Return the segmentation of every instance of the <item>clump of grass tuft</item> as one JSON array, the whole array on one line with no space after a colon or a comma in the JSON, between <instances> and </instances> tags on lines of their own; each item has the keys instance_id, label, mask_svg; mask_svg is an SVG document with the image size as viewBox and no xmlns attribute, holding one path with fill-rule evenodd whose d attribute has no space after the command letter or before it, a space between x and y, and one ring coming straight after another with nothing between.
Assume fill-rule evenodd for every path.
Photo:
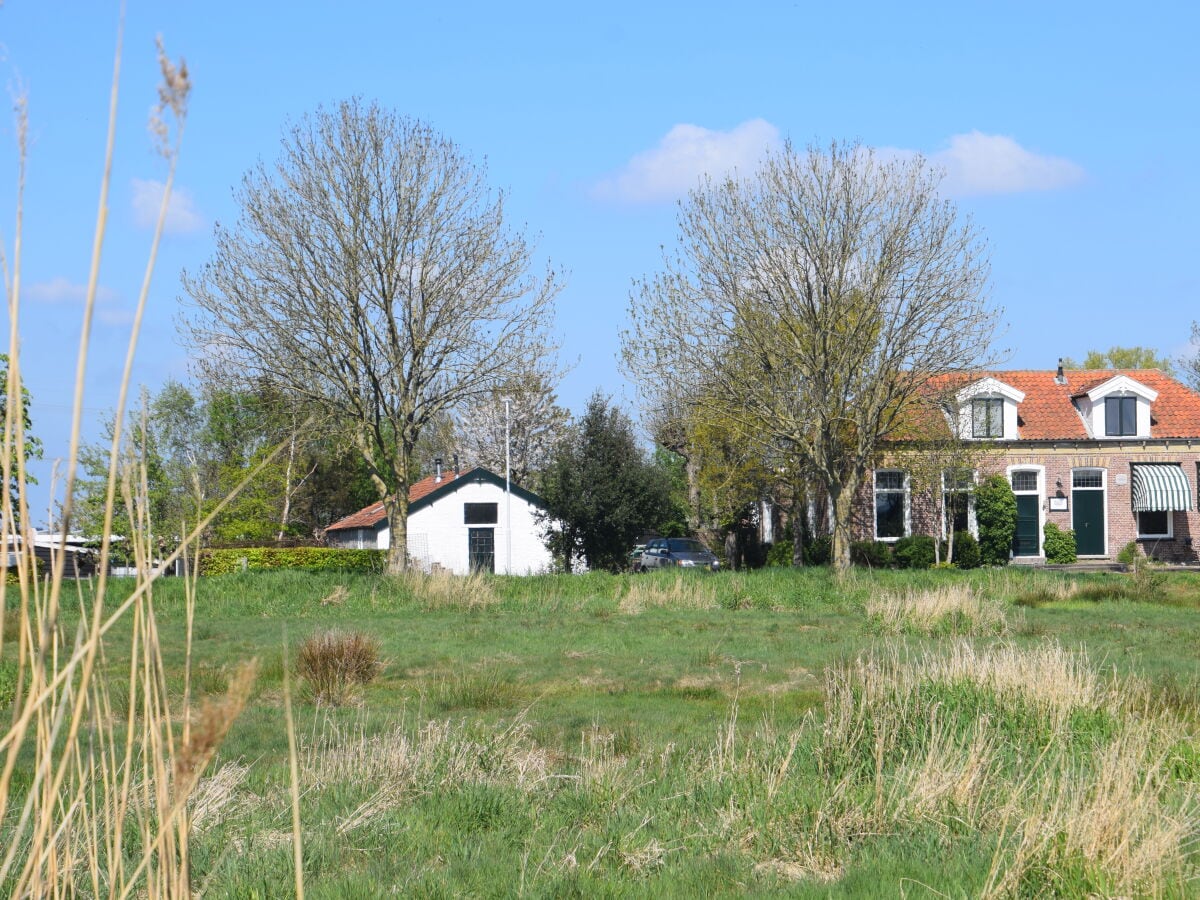
<instances>
[{"instance_id":1,"label":"clump of grass tuft","mask_svg":"<svg viewBox=\"0 0 1200 900\"><path fill-rule=\"evenodd\" d=\"M342 632L333 630L310 636L299 648L296 663L296 673L304 682L316 702L334 705L342 705L351 699L360 687L372 682L384 665L379 657L380 642L375 638L360 632Z\"/></svg>"},{"instance_id":2,"label":"clump of grass tuft","mask_svg":"<svg viewBox=\"0 0 1200 900\"><path fill-rule=\"evenodd\" d=\"M956 582L925 590L890 593L866 601L865 606L870 623L874 629L883 634L899 634L1002 635L1008 633L1009 625L1006 615L1007 604L994 596L977 592L970 584Z\"/></svg>"},{"instance_id":3,"label":"clump of grass tuft","mask_svg":"<svg viewBox=\"0 0 1200 900\"><path fill-rule=\"evenodd\" d=\"M636 615L650 608L689 609L712 609L717 607L716 591L700 575L676 575L673 582L665 582L655 576L632 580L626 591L618 598L618 608L622 613Z\"/></svg>"}]
</instances>

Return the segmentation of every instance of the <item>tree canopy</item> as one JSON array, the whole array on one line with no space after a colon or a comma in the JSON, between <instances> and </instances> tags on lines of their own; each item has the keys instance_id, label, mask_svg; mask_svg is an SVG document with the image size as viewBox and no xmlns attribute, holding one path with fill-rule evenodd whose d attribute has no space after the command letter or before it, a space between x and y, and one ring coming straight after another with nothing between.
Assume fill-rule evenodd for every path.
<instances>
[{"instance_id":1,"label":"tree canopy","mask_svg":"<svg viewBox=\"0 0 1200 900\"><path fill-rule=\"evenodd\" d=\"M939 177L919 159L883 161L857 143L798 151L790 144L766 161L754 177L708 181L692 192L678 214L679 241L658 274L638 282L622 347L628 371L639 383L644 405L655 410L662 383L670 383L678 410L717 419L728 429L827 493L832 513L834 560L841 569L849 565L849 522L853 498L874 461L880 441L892 436L932 378L985 365L997 315L985 299L989 265L980 236L937 192Z\"/></svg>"},{"instance_id":2,"label":"tree canopy","mask_svg":"<svg viewBox=\"0 0 1200 900\"><path fill-rule=\"evenodd\" d=\"M633 423L621 410L610 406L606 398L598 392L591 397L584 414L558 443L541 481L541 495L548 507L544 521L547 545L563 569L570 572L576 559L582 558L590 569L619 570L627 564L627 554L638 537L648 531L658 531L684 518L673 499L673 474L668 464L659 466L647 459L636 440Z\"/></svg>"},{"instance_id":3,"label":"tree canopy","mask_svg":"<svg viewBox=\"0 0 1200 900\"><path fill-rule=\"evenodd\" d=\"M1174 363L1167 357L1161 356L1152 348L1139 346L1125 347L1114 346L1105 351L1089 350L1081 362L1070 358L1063 358L1062 365L1068 369L1141 369L1158 368L1168 374L1174 374Z\"/></svg>"},{"instance_id":4,"label":"tree canopy","mask_svg":"<svg viewBox=\"0 0 1200 900\"><path fill-rule=\"evenodd\" d=\"M390 518L389 571L406 569L408 492L418 440L429 425L467 402L489 394L512 375L541 366L554 349L548 335L558 283L554 273L532 274L534 248L525 235L506 226L504 196L487 188L484 173L455 144L426 125L353 100L303 118L284 138L281 158L272 166L258 165L246 175L236 196L242 211L236 226L216 229L214 254L200 272L183 278L194 308L183 324L183 332L208 368L218 369L227 381L262 380L321 411L329 425L343 430L361 457Z\"/></svg>"}]
</instances>

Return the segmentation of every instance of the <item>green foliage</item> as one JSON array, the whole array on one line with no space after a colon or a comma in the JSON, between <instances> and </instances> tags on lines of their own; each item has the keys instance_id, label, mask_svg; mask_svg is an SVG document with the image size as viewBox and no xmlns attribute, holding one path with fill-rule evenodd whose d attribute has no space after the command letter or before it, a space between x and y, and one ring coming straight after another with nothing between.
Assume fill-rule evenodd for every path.
<instances>
[{"instance_id":1,"label":"green foliage","mask_svg":"<svg viewBox=\"0 0 1200 900\"><path fill-rule=\"evenodd\" d=\"M262 571L276 569L297 569L315 572L332 570L366 572L382 571L386 551L312 547L278 548L264 547L239 549L205 549L200 552L199 571L201 575L223 575L246 571Z\"/></svg>"},{"instance_id":2,"label":"green foliage","mask_svg":"<svg viewBox=\"0 0 1200 900\"><path fill-rule=\"evenodd\" d=\"M1062 362L1065 369L1144 369L1157 368L1168 374L1173 374L1173 363L1169 357L1160 357L1153 348L1139 346L1127 347L1114 346L1105 351L1089 350L1082 362L1078 362L1070 358L1064 358Z\"/></svg>"},{"instance_id":3,"label":"green foliage","mask_svg":"<svg viewBox=\"0 0 1200 900\"><path fill-rule=\"evenodd\" d=\"M1144 602L1155 602L1161 600L1167 577L1166 573L1153 561L1149 557L1141 556L1136 559L1133 565L1131 578L1132 584L1132 594L1135 599Z\"/></svg>"},{"instance_id":4,"label":"green foliage","mask_svg":"<svg viewBox=\"0 0 1200 900\"><path fill-rule=\"evenodd\" d=\"M832 539L830 535L818 535L810 538L805 544L803 550L805 564L811 566L827 565L830 561L832 553Z\"/></svg>"},{"instance_id":5,"label":"green foliage","mask_svg":"<svg viewBox=\"0 0 1200 900\"><path fill-rule=\"evenodd\" d=\"M1117 556L1117 561L1127 566L1131 566L1135 564L1140 556L1139 547L1136 540L1130 540L1119 552Z\"/></svg>"},{"instance_id":6,"label":"green foliage","mask_svg":"<svg viewBox=\"0 0 1200 900\"><path fill-rule=\"evenodd\" d=\"M1063 530L1051 522L1047 522L1044 527L1044 551L1047 562L1057 564L1067 564L1075 562L1077 558L1075 534L1073 530Z\"/></svg>"},{"instance_id":7,"label":"green foliage","mask_svg":"<svg viewBox=\"0 0 1200 900\"><path fill-rule=\"evenodd\" d=\"M26 463L33 459L41 459L43 451L42 442L32 434L32 424L29 412L31 398L28 391L21 382L19 389L21 400L21 422L24 440L22 454ZM7 415L8 394L7 389L9 366L9 358L7 354L0 354L0 424ZM19 487L17 469L17 461L14 454L12 465L12 473L10 481L10 494L13 498L14 511ZM36 484L36 479L26 471L25 479L27 483Z\"/></svg>"},{"instance_id":8,"label":"green foliage","mask_svg":"<svg viewBox=\"0 0 1200 900\"><path fill-rule=\"evenodd\" d=\"M893 548L889 543L880 541L860 541L852 543L850 547L851 561L855 565L878 569L890 567L893 563Z\"/></svg>"},{"instance_id":9,"label":"green foliage","mask_svg":"<svg viewBox=\"0 0 1200 900\"><path fill-rule=\"evenodd\" d=\"M927 535L914 535L900 539L896 542L893 553L897 567L903 569L928 569L934 565L936 557L934 538Z\"/></svg>"},{"instance_id":10,"label":"green foliage","mask_svg":"<svg viewBox=\"0 0 1200 900\"><path fill-rule=\"evenodd\" d=\"M977 568L981 562L981 554L979 544L974 535L967 531L960 531L955 533L954 538L953 563L960 569L970 569Z\"/></svg>"},{"instance_id":11,"label":"green foliage","mask_svg":"<svg viewBox=\"0 0 1200 900\"><path fill-rule=\"evenodd\" d=\"M987 478L976 488L976 515L978 524L980 557L982 565L1006 565L1010 558L1012 544L1016 528L1017 514L1016 498L1007 479L998 473Z\"/></svg>"},{"instance_id":12,"label":"green foliage","mask_svg":"<svg viewBox=\"0 0 1200 900\"><path fill-rule=\"evenodd\" d=\"M637 441L631 419L620 410L609 406L608 400L598 392L590 398L584 416L570 428L568 435L559 443L541 482L541 495L548 507L545 515L546 543L557 561L568 572L574 559L581 556L592 570L622 571L628 551L641 534L672 526L680 517L673 495L672 474L666 467L647 461Z\"/></svg>"}]
</instances>

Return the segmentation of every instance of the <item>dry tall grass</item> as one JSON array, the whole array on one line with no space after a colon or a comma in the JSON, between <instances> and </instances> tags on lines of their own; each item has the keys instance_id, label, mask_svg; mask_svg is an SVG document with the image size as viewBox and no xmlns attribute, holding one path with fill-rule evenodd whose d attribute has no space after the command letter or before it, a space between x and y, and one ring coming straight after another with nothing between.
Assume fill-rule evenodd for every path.
<instances>
[{"instance_id":1,"label":"dry tall grass","mask_svg":"<svg viewBox=\"0 0 1200 900\"><path fill-rule=\"evenodd\" d=\"M688 609L712 609L718 607L715 589L703 576L689 575L677 575L673 582L665 585L654 577L638 578L631 581L626 591L619 596L618 605L619 611L632 616L651 608Z\"/></svg>"},{"instance_id":2,"label":"dry tall grass","mask_svg":"<svg viewBox=\"0 0 1200 900\"><path fill-rule=\"evenodd\" d=\"M3 765L0 777L0 885L13 897L99 896L191 897L190 832L213 811L221 789L203 777L228 729L246 703L255 674L251 663L231 678L227 693L196 708L188 688L179 696L169 692L155 613L154 586L161 574L186 552L205 523L197 524L175 552L162 561L153 556L155 528L179 532L181 523L151 522L147 515L147 473L140 454L122 434L133 361L173 182L190 87L186 66L172 63L159 46L162 81L151 125L168 166L166 184L139 296L114 415L104 533L99 553L99 573L89 606L64 577L66 554L58 551L46 576L38 578L26 484L21 385L20 328L22 205L27 127L24 101L18 102L19 186L12 268L5 272L10 327L0 491L6 549L15 552L15 598L0 578L0 663L14 655L18 674L11 720L0 741ZM110 97L108 137L76 370L76 391L63 492L60 533L64 539L71 527L91 329L106 222L115 133L121 55L119 38ZM130 539L136 558L138 578L130 596L113 604L106 575L113 516L121 503L134 526ZM187 678L190 682L195 576L187 580ZM129 656L126 675L112 687L100 671L106 660ZM74 591L81 612L75 625L63 613L64 597ZM126 626L129 643L117 646L111 635L118 622Z\"/></svg>"},{"instance_id":3,"label":"dry tall grass","mask_svg":"<svg viewBox=\"0 0 1200 900\"><path fill-rule=\"evenodd\" d=\"M865 602L865 610L872 623L884 634L899 634L1004 635L1009 631L1006 603L995 595L978 592L968 583L949 583L933 589L885 594Z\"/></svg>"},{"instance_id":4,"label":"dry tall grass","mask_svg":"<svg viewBox=\"0 0 1200 900\"><path fill-rule=\"evenodd\" d=\"M413 598L429 609L461 608L470 610L490 607L499 603L500 599L489 581L482 575L457 576L442 570L427 574L411 569L402 576L408 590Z\"/></svg>"}]
</instances>

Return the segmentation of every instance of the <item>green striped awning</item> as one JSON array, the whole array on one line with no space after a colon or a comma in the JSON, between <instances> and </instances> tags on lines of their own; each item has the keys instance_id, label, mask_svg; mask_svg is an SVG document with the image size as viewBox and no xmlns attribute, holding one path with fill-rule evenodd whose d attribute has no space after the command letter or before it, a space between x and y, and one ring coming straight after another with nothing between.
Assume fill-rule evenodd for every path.
<instances>
[{"instance_id":1,"label":"green striped awning","mask_svg":"<svg viewBox=\"0 0 1200 900\"><path fill-rule=\"evenodd\" d=\"M1138 464L1132 468L1133 479L1132 488L1134 512L1151 511L1183 511L1192 510L1191 489L1181 466L1174 464Z\"/></svg>"}]
</instances>

